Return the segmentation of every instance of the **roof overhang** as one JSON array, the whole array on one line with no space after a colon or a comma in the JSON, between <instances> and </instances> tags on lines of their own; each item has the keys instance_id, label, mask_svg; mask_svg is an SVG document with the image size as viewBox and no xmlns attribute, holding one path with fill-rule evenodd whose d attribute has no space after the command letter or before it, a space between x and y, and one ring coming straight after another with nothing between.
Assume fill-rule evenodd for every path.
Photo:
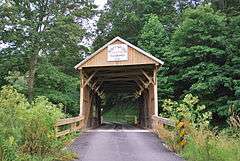
<instances>
[{"instance_id":1,"label":"roof overhang","mask_svg":"<svg viewBox=\"0 0 240 161\"><path fill-rule=\"evenodd\" d=\"M118 40L132 48L144 55L153 60L160 65L160 66L164 64L165 63L161 60L155 57L149 53L148 53L132 44L125 40L119 37L116 37L103 46L96 51L94 53L87 57L73 68L77 69L81 69L81 68L87 61L91 59L104 49L111 44Z\"/></svg>"}]
</instances>

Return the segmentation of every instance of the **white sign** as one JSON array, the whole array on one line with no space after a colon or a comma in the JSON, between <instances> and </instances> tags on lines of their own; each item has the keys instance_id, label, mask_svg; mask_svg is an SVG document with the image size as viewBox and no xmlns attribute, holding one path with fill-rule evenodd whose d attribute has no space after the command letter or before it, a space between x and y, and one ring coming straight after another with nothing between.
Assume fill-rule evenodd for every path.
<instances>
[{"instance_id":1,"label":"white sign","mask_svg":"<svg viewBox=\"0 0 240 161\"><path fill-rule=\"evenodd\" d=\"M107 51L107 61L121 61L128 60L128 46L125 44L115 44L113 45L109 45Z\"/></svg>"}]
</instances>

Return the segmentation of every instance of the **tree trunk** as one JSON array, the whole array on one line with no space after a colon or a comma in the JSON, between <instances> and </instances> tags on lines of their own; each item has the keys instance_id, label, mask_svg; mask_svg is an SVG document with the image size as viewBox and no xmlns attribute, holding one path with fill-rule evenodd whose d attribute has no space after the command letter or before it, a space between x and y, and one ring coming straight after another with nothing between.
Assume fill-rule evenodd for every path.
<instances>
[{"instance_id":1,"label":"tree trunk","mask_svg":"<svg viewBox=\"0 0 240 161\"><path fill-rule=\"evenodd\" d=\"M29 69L28 82L28 99L31 103L33 99L34 90L34 86L35 78L36 69L38 54L34 54L30 59L29 65Z\"/></svg>"}]
</instances>

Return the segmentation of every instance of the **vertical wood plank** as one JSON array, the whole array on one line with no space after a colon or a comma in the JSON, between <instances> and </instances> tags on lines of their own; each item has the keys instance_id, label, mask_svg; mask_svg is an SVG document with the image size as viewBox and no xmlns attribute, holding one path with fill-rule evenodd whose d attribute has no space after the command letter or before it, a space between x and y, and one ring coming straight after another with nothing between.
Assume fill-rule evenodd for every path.
<instances>
[{"instance_id":1,"label":"vertical wood plank","mask_svg":"<svg viewBox=\"0 0 240 161\"><path fill-rule=\"evenodd\" d=\"M158 98L157 83L157 72L158 71L154 70L154 115L158 116Z\"/></svg>"},{"instance_id":2,"label":"vertical wood plank","mask_svg":"<svg viewBox=\"0 0 240 161\"><path fill-rule=\"evenodd\" d=\"M81 69L80 71L80 80L81 78L80 83L80 111L79 115L82 116L83 116L83 103L84 99L83 96L84 98L84 94L83 91L84 93L83 87L84 89L83 84L84 84L84 80L83 76L84 77Z\"/></svg>"}]
</instances>

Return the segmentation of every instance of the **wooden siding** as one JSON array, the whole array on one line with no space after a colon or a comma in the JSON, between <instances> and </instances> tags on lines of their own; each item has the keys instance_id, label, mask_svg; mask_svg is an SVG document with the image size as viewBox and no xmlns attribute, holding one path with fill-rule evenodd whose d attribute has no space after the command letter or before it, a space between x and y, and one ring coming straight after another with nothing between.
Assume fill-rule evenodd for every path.
<instances>
[{"instance_id":1,"label":"wooden siding","mask_svg":"<svg viewBox=\"0 0 240 161\"><path fill-rule=\"evenodd\" d=\"M83 67L95 67L100 66L98 67L105 66L119 66L132 65L149 64L154 64L158 65L159 63L155 61L150 58L139 52L135 49L128 46L128 60L124 61L107 61L107 47L102 50L96 55L83 64L82 68ZM118 40L112 43L113 44L124 44L120 41Z\"/></svg>"}]
</instances>

